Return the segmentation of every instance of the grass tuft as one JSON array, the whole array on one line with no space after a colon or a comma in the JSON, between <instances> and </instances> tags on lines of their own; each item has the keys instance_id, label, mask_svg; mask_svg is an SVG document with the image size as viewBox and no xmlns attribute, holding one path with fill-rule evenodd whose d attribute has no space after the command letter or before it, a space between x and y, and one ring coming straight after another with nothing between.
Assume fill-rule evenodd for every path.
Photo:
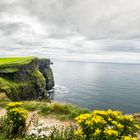
<instances>
[{"instance_id":1,"label":"grass tuft","mask_svg":"<svg viewBox=\"0 0 140 140\"><path fill-rule=\"evenodd\" d=\"M5 108L8 103L12 101L8 98L7 97L4 93L0 93L0 106L1 108Z\"/></svg>"},{"instance_id":2,"label":"grass tuft","mask_svg":"<svg viewBox=\"0 0 140 140\"><path fill-rule=\"evenodd\" d=\"M86 109L82 109L77 106L69 104L62 104L54 102L49 104L48 104L44 106L41 108L40 109L39 114L46 115L51 114L57 118L62 120L73 119L77 116L84 113L88 113L89 111Z\"/></svg>"}]
</instances>

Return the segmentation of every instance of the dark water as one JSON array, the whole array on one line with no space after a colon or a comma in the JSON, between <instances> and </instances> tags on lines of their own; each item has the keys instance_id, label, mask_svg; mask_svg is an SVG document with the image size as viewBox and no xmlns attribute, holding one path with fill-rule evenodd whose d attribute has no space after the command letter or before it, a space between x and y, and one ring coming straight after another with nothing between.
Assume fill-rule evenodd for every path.
<instances>
[{"instance_id":1,"label":"dark water","mask_svg":"<svg viewBox=\"0 0 140 140\"><path fill-rule=\"evenodd\" d=\"M117 109L122 111L126 113L140 112L140 65L128 64L109 64L101 63L79 62L54 62L54 64L52 68L54 72L55 82L56 83L54 100L62 102L73 103L78 105L82 107L85 107L89 109Z\"/></svg>"}]
</instances>

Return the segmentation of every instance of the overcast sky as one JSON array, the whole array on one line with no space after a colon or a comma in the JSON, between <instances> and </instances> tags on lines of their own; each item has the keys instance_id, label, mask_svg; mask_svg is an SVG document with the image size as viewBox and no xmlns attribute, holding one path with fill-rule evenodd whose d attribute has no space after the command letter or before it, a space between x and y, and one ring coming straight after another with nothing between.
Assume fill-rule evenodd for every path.
<instances>
[{"instance_id":1,"label":"overcast sky","mask_svg":"<svg viewBox=\"0 0 140 140\"><path fill-rule=\"evenodd\" d=\"M95 61L112 62L123 62L140 63L140 0L0 0L0 57L13 56L27 56L29 55L43 57L48 57L54 59L77 60Z\"/></svg>"}]
</instances>

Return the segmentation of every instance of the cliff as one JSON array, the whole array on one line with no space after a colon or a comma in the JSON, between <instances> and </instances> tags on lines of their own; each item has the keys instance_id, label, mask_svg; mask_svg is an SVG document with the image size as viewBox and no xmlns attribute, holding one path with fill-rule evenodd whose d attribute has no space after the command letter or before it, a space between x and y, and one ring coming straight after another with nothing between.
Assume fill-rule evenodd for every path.
<instances>
[{"instance_id":1,"label":"cliff","mask_svg":"<svg viewBox=\"0 0 140 140\"><path fill-rule=\"evenodd\" d=\"M4 92L10 99L18 101L21 100L25 100L41 98L45 97L47 95L47 91L52 89L54 85L53 73L51 68L50 67L50 60L48 59L41 59L33 57L25 57L23 58L0 58L0 92Z\"/></svg>"}]
</instances>

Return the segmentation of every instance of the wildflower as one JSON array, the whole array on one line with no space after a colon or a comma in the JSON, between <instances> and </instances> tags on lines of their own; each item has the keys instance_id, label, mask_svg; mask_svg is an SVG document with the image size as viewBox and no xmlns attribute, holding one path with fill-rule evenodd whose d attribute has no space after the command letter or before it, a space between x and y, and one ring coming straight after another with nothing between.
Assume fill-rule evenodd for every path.
<instances>
[{"instance_id":1,"label":"wildflower","mask_svg":"<svg viewBox=\"0 0 140 140\"><path fill-rule=\"evenodd\" d=\"M100 135L101 131L99 128L95 130L94 135Z\"/></svg>"},{"instance_id":2,"label":"wildflower","mask_svg":"<svg viewBox=\"0 0 140 140\"><path fill-rule=\"evenodd\" d=\"M78 135L79 136L83 134L82 130L80 129L76 131L75 130L75 135Z\"/></svg>"},{"instance_id":3,"label":"wildflower","mask_svg":"<svg viewBox=\"0 0 140 140\"><path fill-rule=\"evenodd\" d=\"M117 124L117 127L120 129L122 129L124 126L120 124Z\"/></svg>"},{"instance_id":4,"label":"wildflower","mask_svg":"<svg viewBox=\"0 0 140 140\"><path fill-rule=\"evenodd\" d=\"M96 110L89 114L83 114L77 117L76 118L76 123L81 127L78 129L81 129L83 134L83 135L87 135L85 136L92 139L99 139L104 137L106 139L104 140L111 139L117 139L115 140L122 138L121 140L136 140L134 137L139 128L139 126L134 123L134 118L133 120L132 116L127 116L129 115L124 116L121 112L117 111L108 110L106 111L100 110ZM127 136L122 136L124 134ZM122 128L126 127L125 128L125 129Z\"/></svg>"},{"instance_id":5,"label":"wildflower","mask_svg":"<svg viewBox=\"0 0 140 140\"><path fill-rule=\"evenodd\" d=\"M105 132L104 133L110 136L118 136L118 132L115 130L107 129L103 131Z\"/></svg>"},{"instance_id":6,"label":"wildflower","mask_svg":"<svg viewBox=\"0 0 140 140\"><path fill-rule=\"evenodd\" d=\"M112 121L112 124L117 125L119 124L115 121Z\"/></svg>"},{"instance_id":7,"label":"wildflower","mask_svg":"<svg viewBox=\"0 0 140 140\"><path fill-rule=\"evenodd\" d=\"M129 116L127 115L123 117L125 118L124 119L127 121L131 121L131 122L135 120L131 117L133 116Z\"/></svg>"},{"instance_id":8,"label":"wildflower","mask_svg":"<svg viewBox=\"0 0 140 140\"><path fill-rule=\"evenodd\" d=\"M129 136L125 136L121 139L124 140L137 140L137 138L132 138Z\"/></svg>"},{"instance_id":9,"label":"wildflower","mask_svg":"<svg viewBox=\"0 0 140 140\"><path fill-rule=\"evenodd\" d=\"M24 104L21 102L14 102L10 103L8 105L7 104L8 108L20 107Z\"/></svg>"}]
</instances>

